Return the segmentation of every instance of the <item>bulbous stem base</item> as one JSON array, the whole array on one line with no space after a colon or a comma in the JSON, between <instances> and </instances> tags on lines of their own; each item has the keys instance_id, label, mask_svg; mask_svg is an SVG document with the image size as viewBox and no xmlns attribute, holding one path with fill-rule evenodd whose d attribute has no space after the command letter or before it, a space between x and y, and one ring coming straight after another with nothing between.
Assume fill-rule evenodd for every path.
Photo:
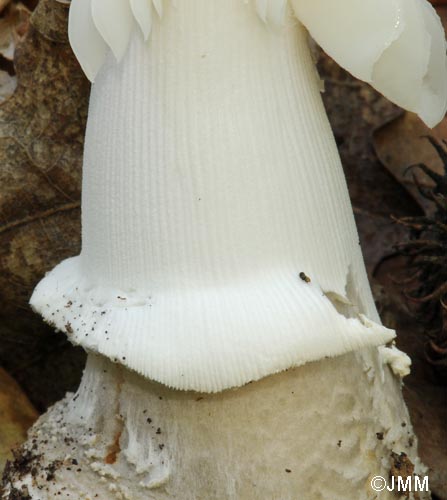
<instances>
[{"instance_id":1,"label":"bulbous stem base","mask_svg":"<svg viewBox=\"0 0 447 500\"><path fill-rule=\"evenodd\" d=\"M308 499L357 500L377 498L370 484L372 477L380 475L388 479L396 456L405 457L406 472L424 473L424 468L417 459L416 442L397 381L382 363L379 351L375 349L313 363L250 383L238 389L212 394L177 391L146 380L100 356L90 356L81 385L76 395L69 395L44 415L32 429L25 451L29 466L23 470L10 468L7 487L21 489L24 485L32 499L48 500L53 498L159 500L179 498L183 500L263 500L272 498L284 500ZM383 491L380 498L395 499L395 492Z\"/></svg>"}]
</instances>

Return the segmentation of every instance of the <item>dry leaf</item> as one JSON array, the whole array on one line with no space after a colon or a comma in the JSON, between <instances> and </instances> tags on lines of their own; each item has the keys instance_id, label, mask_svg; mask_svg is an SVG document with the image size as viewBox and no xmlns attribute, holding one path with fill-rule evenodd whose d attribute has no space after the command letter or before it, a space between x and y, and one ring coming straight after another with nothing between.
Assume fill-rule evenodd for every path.
<instances>
[{"instance_id":1,"label":"dry leaf","mask_svg":"<svg viewBox=\"0 0 447 500\"><path fill-rule=\"evenodd\" d=\"M78 353L73 359L67 353L68 346L62 336L57 335L30 311L28 301L33 288L46 272L64 258L80 253L80 194L83 141L89 86L72 53L67 40L67 6L52 0L42 0L32 17L30 30L25 41L17 47L15 62L18 80L17 90L0 108L0 299L2 306L0 313L0 362L16 377L38 407L43 407L61 396L80 372L82 361ZM46 390L44 384L39 384L39 378L47 375L54 381ZM57 356L65 356L65 367Z\"/></svg>"},{"instance_id":2,"label":"dry leaf","mask_svg":"<svg viewBox=\"0 0 447 500\"><path fill-rule=\"evenodd\" d=\"M0 368L0 475L7 459L12 459L11 449L16 447L21 444L26 438L26 433L28 429L34 422L37 418L38 414L18 385L5 371Z\"/></svg>"},{"instance_id":3,"label":"dry leaf","mask_svg":"<svg viewBox=\"0 0 447 500\"><path fill-rule=\"evenodd\" d=\"M9 3L5 8L1 10L0 21L0 55L12 61L17 44L21 42L28 31L29 19L31 12L26 6L20 3Z\"/></svg>"},{"instance_id":4,"label":"dry leaf","mask_svg":"<svg viewBox=\"0 0 447 500\"><path fill-rule=\"evenodd\" d=\"M428 135L440 141L447 139L447 119L443 120L436 128L431 130L422 123L416 115L406 112L394 120L378 128L374 133L374 147L377 155L385 166L401 185L405 187L419 205L428 213L434 208L433 203L428 202L419 192L414 180L414 176L422 186L430 188L434 187L434 182L419 169L408 169L409 166L421 163L438 173L443 173L443 164L436 151L427 139Z\"/></svg>"}]
</instances>

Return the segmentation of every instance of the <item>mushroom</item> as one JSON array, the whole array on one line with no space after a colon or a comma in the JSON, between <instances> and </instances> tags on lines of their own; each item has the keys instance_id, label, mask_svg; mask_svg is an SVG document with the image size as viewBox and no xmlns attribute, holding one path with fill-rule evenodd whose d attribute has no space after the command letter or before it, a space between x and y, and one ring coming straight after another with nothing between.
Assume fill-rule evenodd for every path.
<instances>
[{"instance_id":1,"label":"mushroom","mask_svg":"<svg viewBox=\"0 0 447 500\"><path fill-rule=\"evenodd\" d=\"M447 76L444 35L438 17L426 2L418 0L331 1L315 0L191 0L176 3L144 0L71 0L69 31L71 44L87 76L93 81L84 153L81 255L62 262L38 284L31 299L32 307L90 354L79 390L50 409L31 430L28 447L42 462L34 474L10 473L9 488L26 488L32 498L51 499L59 491L77 498L171 499L193 500L256 499L374 498L369 481L375 475L389 476L391 453L406 453L420 474L426 470L417 457L411 425L402 397L400 376L407 374L410 360L390 344L396 333L382 326L370 291L341 164L320 96L320 82L309 50L306 26L317 42L343 66L434 126L446 110ZM58 464L50 480L45 474L50 464Z\"/></svg>"}]
</instances>

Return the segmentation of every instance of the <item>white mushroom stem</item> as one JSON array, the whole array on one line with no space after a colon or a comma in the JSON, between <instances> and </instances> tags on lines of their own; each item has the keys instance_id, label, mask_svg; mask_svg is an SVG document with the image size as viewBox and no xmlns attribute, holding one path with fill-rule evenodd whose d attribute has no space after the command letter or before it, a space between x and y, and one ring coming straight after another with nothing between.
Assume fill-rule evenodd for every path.
<instances>
[{"instance_id":1,"label":"white mushroom stem","mask_svg":"<svg viewBox=\"0 0 447 500\"><path fill-rule=\"evenodd\" d=\"M192 0L163 4L163 19L141 11L142 2L117 0L107 9L105 0L72 0L71 42L92 78L107 57L93 85L85 147L83 199L83 248L80 256L61 263L37 286L30 304L50 322L92 353L79 392L55 406L34 428L29 446L45 467L57 462L54 482L37 474L10 476L9 488L26 485L33 498L48 500L60 491L78 498L110 499L111 492L125 499L240 500L340 498L356 500L376 498L368 482L374 474L388 477L393 453L405 453L421 473L399 382L385 363L402 376L408 371L408 359L399 351L374 347L391 341L395 333L381 326L366 276L342 168L319 92L319 80L309 52L306 32L283 1ZM274 28L255 15L255 7L265 21L285 16L285 26ZM293 2L303 20L308 13L299 10L306 2ZM305 22L317 34L314 14ZM77 23L87 28L84 40L76 30ZM80 470L65 465L74 459ZM95 44L88 53L87 41Z\"/></svg>"},{"instance_id":2,"label":"white mushroom stem","mask_svg":"<svg viewBox=\"0 0 447 500\"><path fill-rule=\"evenodd\" d=\"M307 362L391 341L395 333L381 326L368 284L349 198L338 153L321 99L319 80L309 51L307 33L301 24L289 14L284 28L269 28L258 18L253 5L237 0L195 0L166 6L163 19L154 18L151 39L146 43L136 24L125 58L118 65L111 51L93 84L86 137L83 178L83 254L62 263L38 285L31 300L32 306L77 344L111 358L151 379L179 389L216 392Z\"/></svg>"},{"instance_id":3,"label":"white mushroom stem","mask_svg":"<svg viewBox=\"0 0 447 500\"><path fill-rule=\"evenodd\" d=\"M33 455L34 476L17 474L13 485L20 491L24 485L33 500L67 499L128 500L261 500L270 499L293 500L364 500L377 498L370 482L375 475L388 479L396 456L402 457L409 468L415 466L414 473L424 476L426 471L417 458L417 446L406 409L401 398L400 385L387 369L384 374L375 350L360 354L352 353L329 360L319 361L269 377L243 387L214 394L177 391L147 380L104 358L91 355L78 393L67 397L50 410L32 429L28 446ZM384 500L395 500L397 492L384 490L379 497ZM430 499L429 491L420 491L418 499ZM47 479L49 470L53 471L51 480ZM409 471L403 467L402 477Z\"/></svg>"}]
</instances>

